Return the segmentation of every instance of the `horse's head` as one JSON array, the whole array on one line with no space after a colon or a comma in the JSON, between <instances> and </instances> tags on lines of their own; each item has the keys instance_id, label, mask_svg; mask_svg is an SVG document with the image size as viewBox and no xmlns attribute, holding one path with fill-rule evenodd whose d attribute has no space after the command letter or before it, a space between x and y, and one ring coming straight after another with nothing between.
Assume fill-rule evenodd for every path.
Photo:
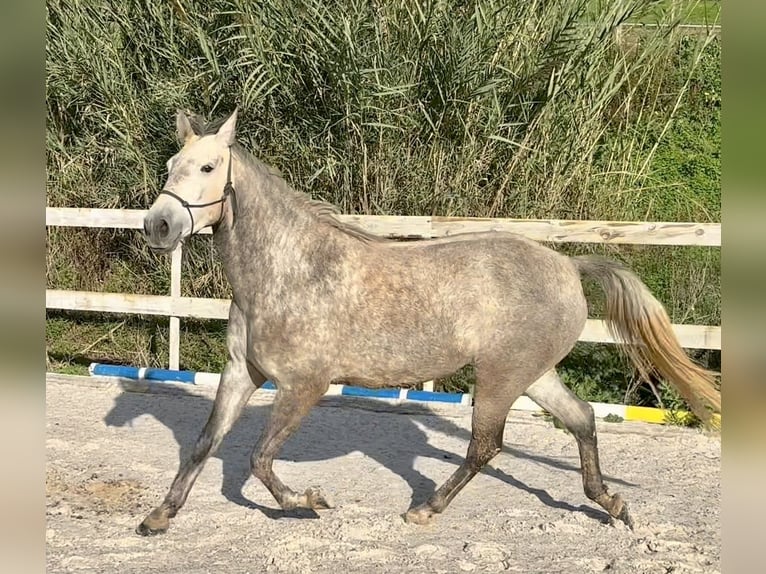
<instances>
[{"instance_id":1,"label":"horse's head","mask_svg":"<svg viewBox=\"0 0 766 574\"><path fill-rule=\"evenodd\" d=\"M183 148L168 161L168 177L163 189L144 219L144 229L150 247L157 252L173 251L180 241L206 227L223 221L227 212L227 204L235 201L231 179L232 146L235 142L237 113L236 109L214 134L202 134L195 132L188 117L179 109L176 120L178 141Z\"/></svg>"}]
</instances>

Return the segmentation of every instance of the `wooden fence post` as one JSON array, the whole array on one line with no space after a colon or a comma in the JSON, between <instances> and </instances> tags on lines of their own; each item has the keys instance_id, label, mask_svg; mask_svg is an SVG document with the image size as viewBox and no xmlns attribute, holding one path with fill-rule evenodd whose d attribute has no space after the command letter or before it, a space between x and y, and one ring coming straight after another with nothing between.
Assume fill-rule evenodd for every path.
<instances>
[{"instance_id":1,"label":"wooden fence post","mask_svg":"<svg viewBox=\"0 0 766 574\"><path fill-rule=\"evenodd\" d=\"M171 316L169 320L169 369L178 371L180 363L180 318L176 316ZM181 277L182 247L180 243L171 256L171 280L170 293L171 297L176 298L180 297L181 293Z\"/></svg>"}]
</instances>

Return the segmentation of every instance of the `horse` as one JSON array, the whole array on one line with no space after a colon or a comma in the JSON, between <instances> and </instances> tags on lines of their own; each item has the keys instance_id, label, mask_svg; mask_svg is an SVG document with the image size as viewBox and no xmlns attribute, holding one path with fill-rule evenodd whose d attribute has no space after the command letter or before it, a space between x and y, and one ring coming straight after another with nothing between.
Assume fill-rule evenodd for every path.
<instances>
[{"instance_id":1,"label":"horse","mask_svg":"<svg viewBox=\"0 0 766 574\"><path fill-rule=\"evenodd\" d=\"M520 235L499 231L467 233L406 243L375 235L338 219L338 208L293 189L277 171L259 160L237 141L237 108L225 119L209 122L179 110L176 115L176 134L181 149L167 161L168 179L143 220L148 247L158 253L171 253L179 244L209 225L232 294L226 340L228 357L210 414L190 454L184 459L163 501L135 529L144 536L165 532L184 503L207 458L215 452L256 389L269 379L277 386L271 413L249 459L251 472L266 487L283 510L332 508L330 500L316 486L299 493L283 483L273 470L273 459L332 384L350 384L373 388L409 385L444 377L472 363L476 376L469 446L463 463L423 502L412 506L402 515L407 523L427 524L444 511L464 486L502 449L505 423L512 405L523 393L560 420L577 440L584 494L631 529L634 523L626 501L606 488L600 467L593 408L564 385L555 366L571 351L583 330L588 311L582 280L592 278L606 293L606 323L641 377L661 376L672 385L704 424L711 425L722 405L716 374L691 361L678 342L665 308L634 273L619 262L591 256L570 257Z\"/></svg>"}]
</instances>

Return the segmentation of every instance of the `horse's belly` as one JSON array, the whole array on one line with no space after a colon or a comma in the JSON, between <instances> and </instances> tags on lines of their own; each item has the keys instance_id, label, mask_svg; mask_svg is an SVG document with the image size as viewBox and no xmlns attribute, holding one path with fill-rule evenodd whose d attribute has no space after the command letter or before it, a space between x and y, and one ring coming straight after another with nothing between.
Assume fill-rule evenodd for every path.
<instances>
[{"instance_id":1,"label":"horse's belly","mask_svg":"<svg viewBox=\"0 0 766 574\"><path fill-rule=\"evenodd\" d=\"M375 349L368 348L361 352L355 352L351 348L338 362L337 369L333 376L334 381L346 381L351 384L373 388L385 386L407 386L450 375L471 361L471 357L457 349L446 341L435 342L430 345L426 342L422 341L417 344L403 345L389 345Z\"/></svg>"}]
</instances>

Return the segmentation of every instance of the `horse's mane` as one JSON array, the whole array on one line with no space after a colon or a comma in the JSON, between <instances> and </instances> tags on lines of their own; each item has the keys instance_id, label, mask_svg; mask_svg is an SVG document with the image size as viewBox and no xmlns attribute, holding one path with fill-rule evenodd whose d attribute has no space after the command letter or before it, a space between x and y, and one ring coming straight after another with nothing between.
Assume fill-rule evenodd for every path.
<instances>
[{"instance_id":1,"label":"horse's mane","mask_svg":"<svg viewBox=\"0 0 766 574\"><path fill-rule=\"evenodd\" d=\"M386 242L392 240L386 237L370 233L354 225L343 222L336 217L340 214L339 208L331 203L311 198L308 194L300 192L292 188L283 177L279 170L259 160L239 143L235 143L234 147L246 161L250 162L262 172L279 181L280 185L294 194L300 205L306 209L321 221L328 224L346 234L366 242ZM195 113L187 117L196 136L214 135L227 118L218 118L208 122Z\"/></svg>"}]
</instances>

